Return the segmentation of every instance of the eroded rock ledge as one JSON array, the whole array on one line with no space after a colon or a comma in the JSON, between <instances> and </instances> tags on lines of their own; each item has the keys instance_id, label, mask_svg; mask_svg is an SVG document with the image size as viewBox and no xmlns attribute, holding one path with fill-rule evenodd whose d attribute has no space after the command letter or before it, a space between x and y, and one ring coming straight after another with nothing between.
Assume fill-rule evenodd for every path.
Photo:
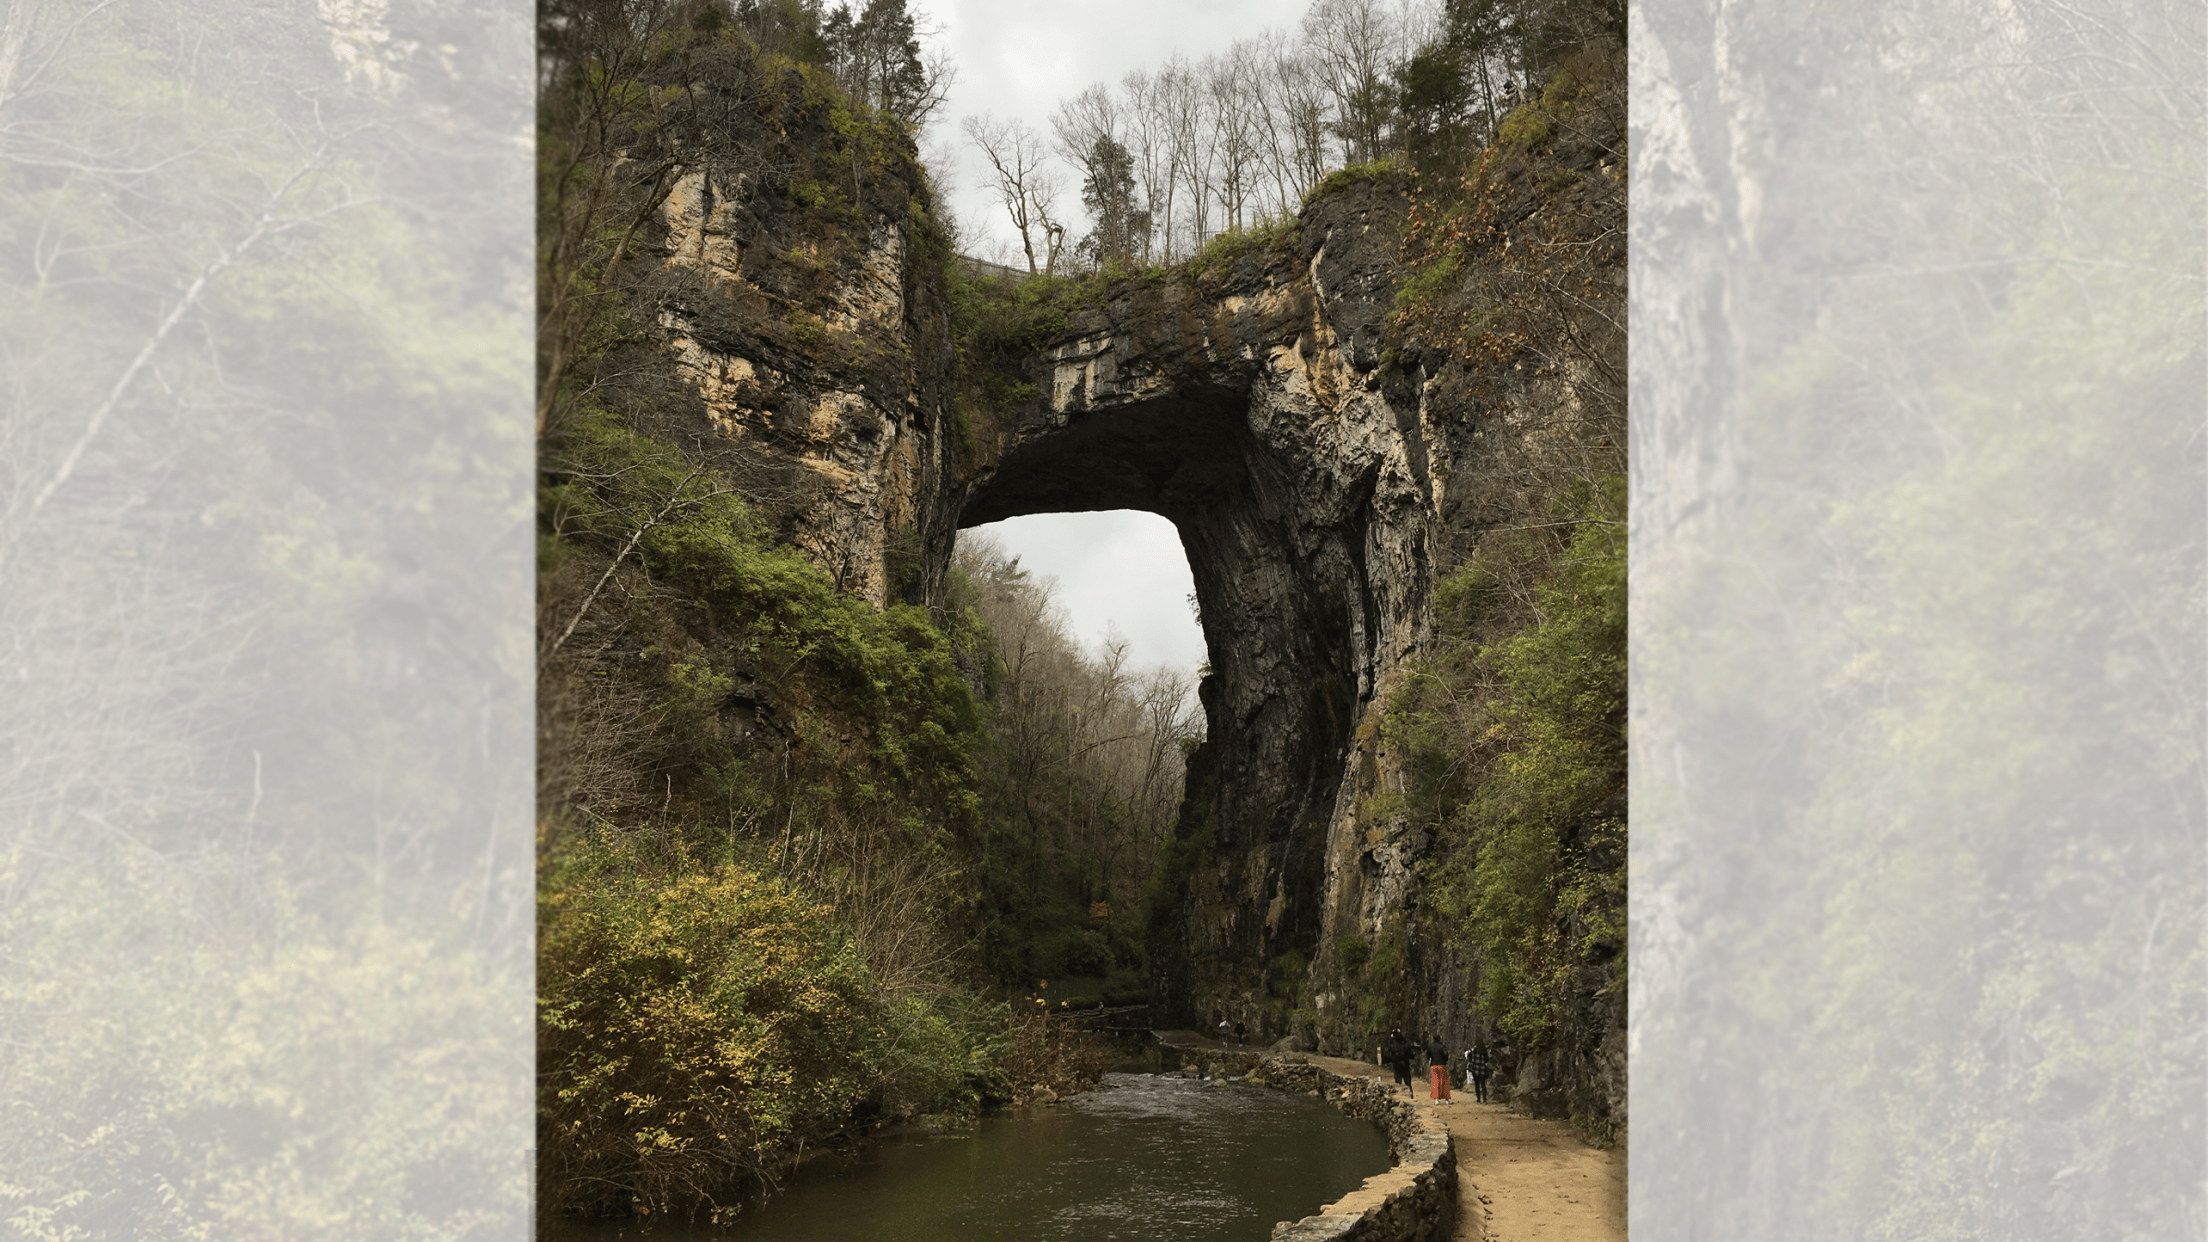
<instances>
[{"instance_id":1,"label":"eroded rock ledge","mask_svg":"<svg viewBox=\"0 0 2208 1242\"><path fill-rule=\"evenodd\" d=\"M1131 278L1073 314L1072 331L1041 349L1026 371L1038 395L999 426L962 476L957 525L970 526L1031 513L1129 508L1155 512L1174 522L1189 560L1212 668L1199 688L1210 736L1190 765L1189 800L1179 830L1195 862L1168 890L1171 931L1151 946L1160 1013L1190 1018L1228 1007L1274 1038L1286 1031L1258 1008L1263 997L1304 986L1300 972L1337 938L1399 918L1408 868L1391 873L1371 856L1374 824L1357 809L1397 773L1368 723L1388 681L1426 642L1446 436L1434 419L1466 421L1434 406L1418 369L1383 364L1384 325L1393 303L1397 246L1407 202L1397 187L1360 183L1311 204L1295 228L1198 276Z\"/></svg>"}]
</instances>

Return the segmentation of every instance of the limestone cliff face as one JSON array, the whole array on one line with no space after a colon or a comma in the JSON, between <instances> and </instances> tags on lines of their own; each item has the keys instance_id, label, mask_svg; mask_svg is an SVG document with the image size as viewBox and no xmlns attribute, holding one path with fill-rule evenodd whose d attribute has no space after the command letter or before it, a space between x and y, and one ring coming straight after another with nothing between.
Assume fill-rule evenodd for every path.
<instances>
[{"instance_id":1,"label":"limestone cliff face","mask_svg":"<svg viewBox=\"0 0 2208 1242\"><path fill-rule=\"evenodd\" d=\"M701 451L731 455L777 497L789 536L848 585L876 601L934 599L958 528L1029 513L1136 508L1175 522L1193 570L1212 667L1200 690L1210 737L1192 763L1181 829L1194 860L1153 949L1156 994L1169 1019L1243 1018L1265 1039L1297 1032L1329 1052L1366 1053L1333 958L1342 936L1403 937L1426 1028L1467 1041L1464 970L1425 935L1414 868L1430 843L1414 826L1367 812L1376 794L1405 787L1402 765L1380 738L1377 706L1429 640L1428 602L1438 573L1512 509L1480 468L1523 411L1573 401L1572 376L1528 376L1486 393L1482 410L1409 348L1388 357L1383 330L1395 296L1394 261L1407 204L1399 190L1367 182L1319 198L1292 231L1196 278L1126 280L1026 364L1038 396L1007 419L970 415L963 438L952 402L950 344L935 277L915 259L917 178L908 164L864 188L858 210L832 222L750 188L684 181L666 201L652 242L668 288L658 322ZM1622 1043L1611 1067L1529 1062L1529 1093L1571 1081L1599 1108L1623 1102ZM1291 995L1318 1020L1293 1025L1266 999Z\"/></svg>"},{"instance_id":2,"label":"limestone cliff face","mask_svg":"<svg viewBox=\"0 0 2208 1242\"><path fill-rule=\"evenodd\" d=\"M836 188L843 211L823 211L743 177L729 184L695 171L676 183L661 206L650 242L658 270L660 344L678 382L670 393L671 416L700 449L734 472L781 517L787 536L846 586L876 603L930 598L948 561L956 507L956 437L951 432L949 335L939 287L911 254L921 179L908 151ZM786 138L799 150L825 142L825 126L801 113Z\"/></svg>"}]
</instances>

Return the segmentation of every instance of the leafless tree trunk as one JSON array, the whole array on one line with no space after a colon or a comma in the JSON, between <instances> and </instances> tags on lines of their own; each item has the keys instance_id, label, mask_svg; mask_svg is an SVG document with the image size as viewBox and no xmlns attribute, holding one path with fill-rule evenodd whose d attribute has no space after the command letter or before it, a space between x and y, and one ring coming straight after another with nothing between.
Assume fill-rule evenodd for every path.
<instances>
[{"instance_id":1,"label":"leafless tree trunk","mask_svg":"<svg viewBox=\"0 0 2208 1242\"><path fill-rule=\"evenodd\" d=\"M1224 213L1224 228L1238 230L1245 226L1245 210L1252 196L1261 147L1260 79L1255 70L1254 45L1249 41L1238 41L1223 55L1205 58L1203 66L1217 141L1217 182L1214 193Z\"/></svg>"},{"instance_id":2,"label":"leafless tree trunk","mask_svg":"<svg viewBox=\"0 0 2208 1242\"><path fill-rule=\"evenodd\" d=\"M1134 156L1145 207L1156 227L1143 239L1143 260L1145 264L1170 258L1170 233L1174 181L1174 163L1156 76L1145 70L1133 70L1120 83L1126 96L1127 142Z\"/></svg>"},{"instance_id":3,"label":"leafless tree trunk","mask_svg":"<svg viewBox=\"0 0 2208 1242\"><path fill-rule=\"evenodd\" d=\"M1093 172L1091 161L1099 140L1108 138L1118 142L1123 121L1121 106L1104 83L1097 81L1076 95L1062 101L1050 118L1055 149L1061 159L1081 172L1084 182Z\"/></svg>"},{"instance_id":4,"label":"leafless tree trunk","mask_svg":"<svg viewBox=\"0 0 2208 1242\"><path fill-rule=\"evenodd\" d=\"M1181 243L1172 221L1168 219L1169 256L1186 256L1201 246L1208 228L1216 138L1200 68L1176 53L1158 71L1159 98L1177 181L1187 194L1177 196L1187 206L1181 222L1186 225L1187 243Z\"/></svg>"},{"instance_id":5,"label":"leafless tree trunk","mask_svg":"<svg viewBox=\"0 0 2208 1242\"><path fill-rule=\"evenodd\" d=\"M991 183L1021 239L1030 274L1050 270L1064 229L1051 218L1060 186L1046 167L1047 153L1042 137L1016 117L1001 121L986 113L966 119L963 127L970 140L981 149L991 166ZM1036 253L1038 241L1044 248L1043 264L1039 268Z\"/></svg>"},{"instance_id":6,"label":"leafless tree trunk","mask_svg":"<svg viewBox=\"0 0 2208 1242\"><path fill-rule=\"evenodd\" d=\"M1307 47L1333 101L1335 129L1342 142L1344 164L1358 164L1377 158L1382 152L1387 73L1400 52L1400 35L1395 14L1390 14L1380 0L1316 0L1301 21Z\"/></svg>"}]
</instances>

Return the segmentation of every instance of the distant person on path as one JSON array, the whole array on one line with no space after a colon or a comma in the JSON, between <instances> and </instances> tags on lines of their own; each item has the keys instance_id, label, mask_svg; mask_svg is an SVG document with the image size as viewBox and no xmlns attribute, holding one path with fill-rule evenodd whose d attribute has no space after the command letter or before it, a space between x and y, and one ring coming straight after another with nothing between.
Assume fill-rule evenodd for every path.
<instances>
[{"instance_id":1,"label":"distant person on path","mask_svg":"<svg viewBox=\"0 0 2208 1242\"><path fill-rule=\"evenodd\" d=\"M1227 1044L1230 1033L1229 1021L1223 1017L1215 1027L1217 1041L1223 1046Z\"/></svg>"},{"instance_id":2,"label":"distant person on path","mask_svg":"<svg viewBox=\"0 0 2208 1242\"><path fill-rule=\"evenodd\" d=\"M1488 1103L1488 1083L1493 1071L1493 1064L1484 1041L1477 1044L1467 1053L1468 1073L1473 1085L1477 1102Z\"/></svg>"},{"instance_id":3,"label":"distant person on path","mask_svg":"<svg viewBox=\"0 0 2208 1242\"><path fill-rule=\"evenodd\" d=\"M1427 1050L1431 1073L1430 1099L1438 1103L1450 1102L1448 1054L1439 1036L1430 1037Z\"/></svg>"},{"instance_id":4,"label":"distant person on path","mask_svg":"<svg viewBox=\"0 0 2208 1242\"><path fill-rule=\"evenodd\" d=\"M1235 1041L1237 1045L1245 1045L1247 1033L1245 1023L1241 1020L1236 1020L1234 1027Z\"/></svg>"},{"instance_id":5,"label":"distant person on path","mask_svg":"<svg viewBox=\"0 0 2208 1242\"><path fill-rule=\"evenodd\" d=\"M1403 1087L1408 1095L1415 1095L1410 1076L1410 1060L1413 1054L1411 1042L1405 1038L1399 1028L1392 1028L1383 1049L1386 1060L1394 1075L1396 1085Z\"/></svg>"}]
</instances>

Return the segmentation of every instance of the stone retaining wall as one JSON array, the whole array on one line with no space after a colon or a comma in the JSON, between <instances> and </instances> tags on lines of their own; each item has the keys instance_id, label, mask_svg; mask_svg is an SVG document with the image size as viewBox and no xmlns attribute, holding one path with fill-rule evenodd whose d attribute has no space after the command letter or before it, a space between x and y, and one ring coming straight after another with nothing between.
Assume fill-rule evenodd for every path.
<instances>
[{"instance_id":1,"label":"stone retaining wall","mask_svg":"<svg viewBox=\"0 0 2208 1242\"><path fill-rule=\"evenodd\" d=\"M1453 1236L1457 1204L1456 1162L1452 1139L1445 1126L1377 1077L1344 1076L1295 1056L1204 1050L1189 1059L1209 1073L1248 1074L1250 1080L1327 1101L1347 1116L1374 1119L1389 1135L1393 1167L1366 1179L1359 1189L1302 1220L1275 1225L1271 1242L1448 1242Z\"/></svg>"}]
</instances>

